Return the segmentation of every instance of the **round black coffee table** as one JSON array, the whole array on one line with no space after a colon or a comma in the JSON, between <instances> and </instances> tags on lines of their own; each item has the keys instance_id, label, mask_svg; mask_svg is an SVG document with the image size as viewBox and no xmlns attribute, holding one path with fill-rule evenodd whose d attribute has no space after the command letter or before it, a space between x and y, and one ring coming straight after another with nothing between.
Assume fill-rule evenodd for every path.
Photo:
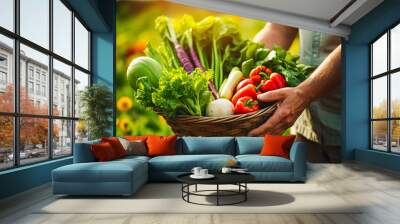
<instances>
[{"instance_id":1,"label":"round black coffee table","mask_svg":"<svg viewBox=\"0 0 400 224\"><path fill-rule=\"evenodd\" d=\"M215 177L211 179L194 179L190 177L191 173L187 174L178 175L177 180L182 183L182 199L189 203L201 205L215 205L219 206L228 205L232 205L244 202L247 200L247 193L249 190L247 186L247 183L254 181L255 177L251 174L235 173L224 174L220 173L213 174ZM216 204L206 204L194 202L190 200L190 196L216 197ZM240 199L236 201L228 203L221 203L221 197L231 197L233 196L240 196ZM217 189L213 190L198 190L197 185L215 185ZM220 189L220 185L234 185L238 186L237 190L228 190ZM190 190L190 186L195 186L195 190L193 191ZM214 192L216 194L205 194L210 192Z\"/></svg>"}]
</instances>

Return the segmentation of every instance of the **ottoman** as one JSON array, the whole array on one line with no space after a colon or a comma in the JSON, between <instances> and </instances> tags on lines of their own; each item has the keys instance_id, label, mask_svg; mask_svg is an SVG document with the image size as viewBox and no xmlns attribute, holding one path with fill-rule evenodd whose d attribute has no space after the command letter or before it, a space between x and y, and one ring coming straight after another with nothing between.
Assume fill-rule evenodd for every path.
<instances>
[{"instance_id":1,"label":"ottoman","mask_svg":"<svg viewBox=\"0 0 400 224\"><path fill-rule=\"evenodd\" d=\"M58 168L52 171L53 187L53 193L56 194L79 195L131 195L137 191L141 186L147 182L148 178L148 165L146 160L128 158L126 159L104 162L75 163Z\"/></svg>"}]
</instances>

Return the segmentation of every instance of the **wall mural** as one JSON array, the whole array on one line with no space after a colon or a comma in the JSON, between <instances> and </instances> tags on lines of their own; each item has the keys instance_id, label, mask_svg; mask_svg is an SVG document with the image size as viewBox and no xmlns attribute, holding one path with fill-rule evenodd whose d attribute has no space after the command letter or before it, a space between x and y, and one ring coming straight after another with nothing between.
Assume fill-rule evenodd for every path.
<instances>
[{"instance_id":1,"label":"wall mural","mask_svg":"<svg viewBox=\"0 0 400 224\"><path fill-rule=\"evenodd\" d=\"M150 134L165 135L171 134L212 136L221 135L247 135L248 131L262 124L274 112L275 105L258 101L256 95L281 88L297 86L309 76L313 70L337 45L338 38L310 31L296 32L288 46L279 46L279 43L267 48L262 36L267 31L267 22L230 15L163 1L122 1L117 4L117 59L117 99L116 103L117 113L116 127L118 136L131 135L146 135ZM308 55L303 55L303 60L299 60L300 44L311 45L310 57L306 60ZM315 40L318 36L319 52L323 44L327 48L315 55L316 43L305 40Z\"/></svg>"}]
</instances>

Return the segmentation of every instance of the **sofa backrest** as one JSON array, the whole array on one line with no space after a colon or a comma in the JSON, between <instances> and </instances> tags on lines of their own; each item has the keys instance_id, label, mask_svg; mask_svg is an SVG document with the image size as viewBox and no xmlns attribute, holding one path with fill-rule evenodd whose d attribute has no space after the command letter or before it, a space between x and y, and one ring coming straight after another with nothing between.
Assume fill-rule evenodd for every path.
<instances>
[{"instance_id":1,"label":"sofa backrest","mask_svg":"<svg viewBox=\"0 0 400 224\"><path fill-rule=\"evenodd\" d=\"M191 155L200 154L220 154L235 155L235 142L233 137L181 137L177 143L177 154L187 154Z\"/></svg>"},{"instance_id":2,"label":"sofa backrest","mask_svg":"<svg viewBox=\"0 0 400 224\"><path fill-rule=\"evenodd\" d=\"M91 145L100 143L100 140L94 140L92 141L88 141L80 143L75 143L74 148L73 159L73 163L77 163L94 162L96 161L94 155L91 150Z\"/></svg>"},{"instance_id":3,"label":"sofa backrest","mask_svg":"<svg viewBox=\"0 0 400 224\"><path fill-rule=\"evenodd\" d=\"M191 155L202 154L223 154L232 155L255 154L259 154L263 146L264 138L262 137L192 137L178 137L176 146L177 150L177 154L187 154ZM92 162L96 161L96 160L91 150L91 144L96 144L100 143L100 140L95 140L79 143L75 143L73 159L75 163Z\"/></svg>"},{"instance_id":4,"label":"sofa backrest","mask_svg":"<svg viewBox=\"0 0 400 224\"><path fill-rule=\"evenodd\" d=\"M264 140L264 138L262 137L236 137L236 155L251 154L259 154L263 146Z\"/></svg>"}]
</instances>

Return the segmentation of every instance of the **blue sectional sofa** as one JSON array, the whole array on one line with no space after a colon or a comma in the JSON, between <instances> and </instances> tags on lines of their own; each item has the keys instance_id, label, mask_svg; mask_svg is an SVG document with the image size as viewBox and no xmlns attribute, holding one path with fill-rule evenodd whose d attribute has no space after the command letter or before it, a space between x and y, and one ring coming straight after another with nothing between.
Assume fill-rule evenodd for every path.
<instances>
[{"instance_id":1,"label":"blue sectional sofa","mask_svg":"<svg viewBox=\"0 0 400 224\"><path fill-rule=\"evenodd\" d=\"M189 172L194 167L199 166L208 169L212 172L218 172L230 160L236 160L241 167L246 169L256 177L256 181L263 182L304 182L306 178L306 161L304 144L300 142L294 142L290 152L290 159L272 156L262 156L258 155L263 144L263 137L179 137L176 143L177 155L152 157L140 156L129 156L121 159L105 162L96 162L90 148L91 144L99 143L95 141L75 144L74 163L69 165L58 168L52 171L53 190L54 194L80 195L132 195L143 185L147 182L175 181L178 175Z\"/></svg>"}]
</instances>

